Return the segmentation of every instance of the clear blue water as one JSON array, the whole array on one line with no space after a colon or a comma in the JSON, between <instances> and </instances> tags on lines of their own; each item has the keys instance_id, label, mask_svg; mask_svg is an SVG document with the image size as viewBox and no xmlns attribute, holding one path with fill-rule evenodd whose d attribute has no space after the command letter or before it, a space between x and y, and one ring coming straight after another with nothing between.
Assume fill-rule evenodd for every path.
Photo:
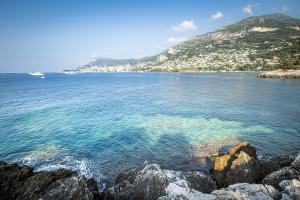
<instances>
[{"instance_id":1,"label":"clear blue water","mask_svg":"<svg viewBox=\"0 0 300 200\"><path fill-rule=\"evenodd\" d=\"M101 180L113 177L121 170L133 166L142 165L145 161L159 163L164 166L185 166L196 157L203 157L215 152L217 148L235 144L240 141L247 141L253 144L261 154L266 156L282 153L296 152L300 150L300 80L279 80L257 79L255 73L201 73L197 74L179 73L127 73L121 74L79 74L75 75L49 74L43 79L25 74L0 74L0 160L15 162L36 166L38 170L49 170L65 167L74 169L88 176Z\"/></svg>"}]
</instances>

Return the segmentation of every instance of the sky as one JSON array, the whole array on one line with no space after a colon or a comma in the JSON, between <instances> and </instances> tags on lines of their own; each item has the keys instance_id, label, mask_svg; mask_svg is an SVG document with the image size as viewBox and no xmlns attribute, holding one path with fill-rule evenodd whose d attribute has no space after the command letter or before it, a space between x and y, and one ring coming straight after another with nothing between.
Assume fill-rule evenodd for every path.
<instances>
[{"instance_id":1,"label":"sky","mask_svg":"<svg viewBox=\"0 0 300 200\"><path fill-rule=\"evenodd\" d=\"M39 70L45 72L57 71L63 68L67 69L74 68L88 63L97 57L126 58L138 58L157 54L177 44L194 36L215 30L229 24L235 23L247 17L271 13L284 13L292 17L300 18L300 0L223 0L200 1L196 0L132 0L73 0L0 0L0 72L26 72Z\"/></svg>"}]
</instances>

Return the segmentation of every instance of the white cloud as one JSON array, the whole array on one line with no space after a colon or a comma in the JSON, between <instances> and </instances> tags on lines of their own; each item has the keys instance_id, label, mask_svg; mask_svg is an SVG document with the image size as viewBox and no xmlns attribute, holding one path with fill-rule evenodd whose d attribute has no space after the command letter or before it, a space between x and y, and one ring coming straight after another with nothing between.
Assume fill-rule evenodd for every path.
<instances>
[{"instance_id":1,"label":"white cloud","mask_svg":"<svg viewBox=\"0 0 300 200\"><path fill-rule=\"evenodd\" d=\"M287 12L288 11L288 7L287 6L283 6L281 10L281 12Z\"/></svg>"},{"instance_id":2,"label":"white cloud","mask_svg":"<svg viewBox=\"0 0 300 200\"><path fill-rule=\"evenodd\" d=\"M181 37L169 37L168 39L168 43L175 44L181 43L182 42L188 39L189 38Z\"/></svg>"},{"instance_id":3,"label":"white cloud","mask_svg":"<svg viewBox=\"0 0 300 200\"><path fill-rule=\"evenodd\" d=\"M247 6L243 8L243 12L247 14L252 15L253 13L252 9L252 5L248 4L250 5L247 5Z\"/></svg>"},{"instance_id":4,"label":"white cloud","mask_svg":"<svg viewBox=\"0 0 300 200\"><path fill-rule=\"evenodd\" d=\"M186 20L184 21L180 24L176 26L172 26L172 30L174 31L181 32L185 32L193 30L196 30L197 28L197 27L194 22L193 20Z\"/></svg>"},{"instance_id":5,"label":"white cloud","mask_svg":"<svg viewBox=\"0 0 300 200\"><path fill-rule=\"evenodd\" d=\"M211 16L211 19L216 20L221 19L225 16L224 15L222 12L218 12L214 14Z\"/></svg>"}]
</instances>

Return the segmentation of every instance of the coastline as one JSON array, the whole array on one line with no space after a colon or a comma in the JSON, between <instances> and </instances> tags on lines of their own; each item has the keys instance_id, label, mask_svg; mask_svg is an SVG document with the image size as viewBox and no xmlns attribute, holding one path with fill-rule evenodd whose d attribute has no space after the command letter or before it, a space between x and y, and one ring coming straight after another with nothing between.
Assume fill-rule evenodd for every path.
<instances>
[{"instance_id":1,"label":"coastline","mask_svg":"<svg viewBox=\"0 0 300 200\"><path fill-rule=\"evenodd\" d=\"M265 78L282 79L293 79L300 78L300 70L274 70L276 71L271 71L261 72L258 74L258 78Z\"/></svg>"},{"instance_id":2,"label":"coastline","mask_svg":"<svg viewBox=\"0 0 300 200\"><path fill-rule=\"evenodd\" d=\"M166 200L179 199L242 199L279 199L300 199L300 153L298 156L286 155L279 155L266 160L260 160L257 158L256 149L246 142L235 145L227 154L216 156L210 174L205 174L200 171L191 171L187 172L162 169L158 164L147 164L142 168L133 168L125 170L119 173L114 184L103 189L99 188L95 180L80 176L76 172L65 169L61 169L54 171L44 171L34 172L34 168L26 166L20 166L14 163L10 164L0 161L0 194L3 199L85 199L89 200L98 199L143 199L147 200L154 199Z\"/></svg>"}]
</instances>

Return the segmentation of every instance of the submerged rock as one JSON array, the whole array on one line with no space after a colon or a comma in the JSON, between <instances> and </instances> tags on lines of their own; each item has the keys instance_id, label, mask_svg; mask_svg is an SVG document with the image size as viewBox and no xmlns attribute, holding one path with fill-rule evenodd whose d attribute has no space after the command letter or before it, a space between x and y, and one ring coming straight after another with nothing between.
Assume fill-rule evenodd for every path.
<instances>
[{"instance_id":1,"label":"submerged rock","mask_svg":"<svg viewBox=\"0 0 300 200\"><path fill-rule=\"evenodd\" d=\"M273 172L265 177L262 181L263 184L266 184L271 185L277 187L280 182L284 180L289 180L293 179L298 178L298 172L292 168L288 167L285 167L277 171Z\"/></svg>"},{"instance_id":2,"label":"submerged rock","mask_svg":"<svg viewBox=\"0 0 300 200\"><path fill-rule=\"evenodd\" d=\"M214 165L213 172L214 177L216 180L219 186L227 186L232 184L245 182L250 183L256 183L259 177L260 167L259 161L257 159L256 151L254 147L253 147L248 143L242 143L235 146L230 150L229 154L221 156L216 158Z\"/></svg>"}]
</instances>

